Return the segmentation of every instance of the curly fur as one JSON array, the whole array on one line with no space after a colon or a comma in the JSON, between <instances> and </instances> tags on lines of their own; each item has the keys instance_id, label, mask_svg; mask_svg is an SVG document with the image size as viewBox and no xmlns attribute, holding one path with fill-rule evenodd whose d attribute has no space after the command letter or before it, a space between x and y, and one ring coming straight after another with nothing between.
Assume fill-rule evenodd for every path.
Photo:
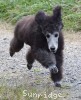
<instances>
[{"instance_id":1,"label":"curly fur","mask_svg":"<svg viewBox=\"0 0 81 100\"><path fill-rule=\"evenodd\" d=\"M14 36L12 40L11 39L10 48L10 56L12 56L16 53L14 52L18 52L23 48L24 44L25 43L31 46L31 48L27 54L26 57L26 59L28 63L28 69L31 69L32 67L32 65L35 59L41 63L44 67L48 68L52 65L54 65L58 68L58 72L54 73L54 71L52 70L50 70L51 76L51 78L55 83L61 80L62 78L62 70L63 56L64 40L63 35L61 31L61 30L63 26L61 16L61 7L57 6L53 11L53 15L49 16L44 13L43 11L39 11L36 15L28 16L25 17L18 21L16 27L15 26ZM50 31L50 32L54 31L58 31L59 32L58 47L57 51L54 55L53 53L49 51L46 39L44 35L47 32L45 31Z\"/></svg>"}]
</instances>

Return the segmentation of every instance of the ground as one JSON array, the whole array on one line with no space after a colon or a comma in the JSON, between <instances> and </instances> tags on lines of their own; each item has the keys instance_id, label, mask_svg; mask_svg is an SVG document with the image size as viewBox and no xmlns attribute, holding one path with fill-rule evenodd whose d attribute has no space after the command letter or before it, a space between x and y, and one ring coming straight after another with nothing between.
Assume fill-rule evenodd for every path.
<instances>
[{"instance_id":1,"label":"ground","mask_svg":"<svg viewBox=\"0 0 81 100\"><path fill-rule=\"evenodd\" d=\"M34 63L34 68L33 66L32 70L28 70L26 65L27 65L25 58L26 52L28 51L29 47L30 46L25 45L23 49L18 53L17 53L11 58L9 54L9 46L11 38L12 40L14 27L4 22L0 22L0 98L1 98L0 100L55 100L81 100L81 32L68 31L64 31L65 46L64 53L64 62L63 67L64 71L63 72L64 76L62 82L62 88L60 88L54 87L54 85L50 78L50 75L49 70L44 68L37 62ZM28 93L32 93L41 94L41 95L38 99L37 95L30 95L29 97ZM27 90L25 91L27 95L26 97L24 94L24 90ZM49 97L49 94L53 93L52 97Z\"/></svg>"}]
</instances>

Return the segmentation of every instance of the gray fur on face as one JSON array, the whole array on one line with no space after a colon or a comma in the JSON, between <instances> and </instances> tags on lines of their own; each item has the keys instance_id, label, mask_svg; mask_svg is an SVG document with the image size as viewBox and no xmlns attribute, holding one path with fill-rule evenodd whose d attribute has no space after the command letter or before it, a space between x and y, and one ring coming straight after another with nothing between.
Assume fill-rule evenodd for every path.
<instances>
[{"instance_id":1,"label":"gray fur on face","mask_svg":"<svg viewBox=\"0 0 81 100\"><path fill-rule=\"evenodd\" d=\"M48 45L49 50L55 53L56 52L58 48L58 44L59 32L55 32L51 33L47 32L46 37Z\"/></svg>"}]
</instances>

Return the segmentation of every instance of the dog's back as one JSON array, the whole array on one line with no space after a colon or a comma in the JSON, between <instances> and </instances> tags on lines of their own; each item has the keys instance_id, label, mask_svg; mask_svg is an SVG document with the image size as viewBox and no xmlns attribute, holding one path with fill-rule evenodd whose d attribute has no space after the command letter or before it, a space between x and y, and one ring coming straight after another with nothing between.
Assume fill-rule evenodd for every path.
<instances>
[{"instance_id":1,"label":"dog's back","mask_svg":"<svg viewBox=\"0 0 81 100\"><path fill-rule=\"evenodd\" d=\"M15 29L14 34L16 37L17 38L20 40L21 40L26 43L29 44L30 44L29 41L30 43L29 39L31 35L30 35L32 32L34 28L33 29L35 21L35 16L33 14L32 16L30 15L28 16L26 16L22 18L22 19L17 22Z\"/></svg>"}]
</instances>

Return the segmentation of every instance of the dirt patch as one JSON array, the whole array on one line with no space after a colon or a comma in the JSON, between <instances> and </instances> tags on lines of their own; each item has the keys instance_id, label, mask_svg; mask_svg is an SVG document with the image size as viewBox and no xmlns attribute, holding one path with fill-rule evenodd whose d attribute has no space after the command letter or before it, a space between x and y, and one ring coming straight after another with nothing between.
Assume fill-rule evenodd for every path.
<instances>
[{"instance_id":1,"label":"dirt patch","mask_svg":"<svg viewBox=\"0 0 81 100\"><path fill-rule=\"evenodd\" d=\"M14 87L18 88L16 87L22 86L24 91L24 89L25 89L37 92L37 93L41 93L41 94L46 92L46 94L48 94L52 92L57 94L60 93L62 94L62 97L57 99L60 100L81 100L81 65L81 33L79 32L76 33L72 31L64 32L65 43L64 56L64 62L63 66L64 70L64 77L62 81L62 89L54 87L54 85L50 78L50 75L49 70L44 68L37 62L34 63L34 67L29 71L26 66L27 63L26 62L25 57L27 50L28 52L29 46L25 45L24 47L19 53L15 54L13 58L10 57L9 52L9 47L10 41L13 35L13 27L10 25L9 24L0 22L0 86ZM42 100L54 100L53 98L51 99L47 98L49 99L41 99ZM21 100L31 100L29 99L18 99ZM6 93L9 94L9 93L10 92ZM39 100L41 100L40 99L36 99ZM33 98L32 100L34 100Z\"/></svg>"}]
</instances>

